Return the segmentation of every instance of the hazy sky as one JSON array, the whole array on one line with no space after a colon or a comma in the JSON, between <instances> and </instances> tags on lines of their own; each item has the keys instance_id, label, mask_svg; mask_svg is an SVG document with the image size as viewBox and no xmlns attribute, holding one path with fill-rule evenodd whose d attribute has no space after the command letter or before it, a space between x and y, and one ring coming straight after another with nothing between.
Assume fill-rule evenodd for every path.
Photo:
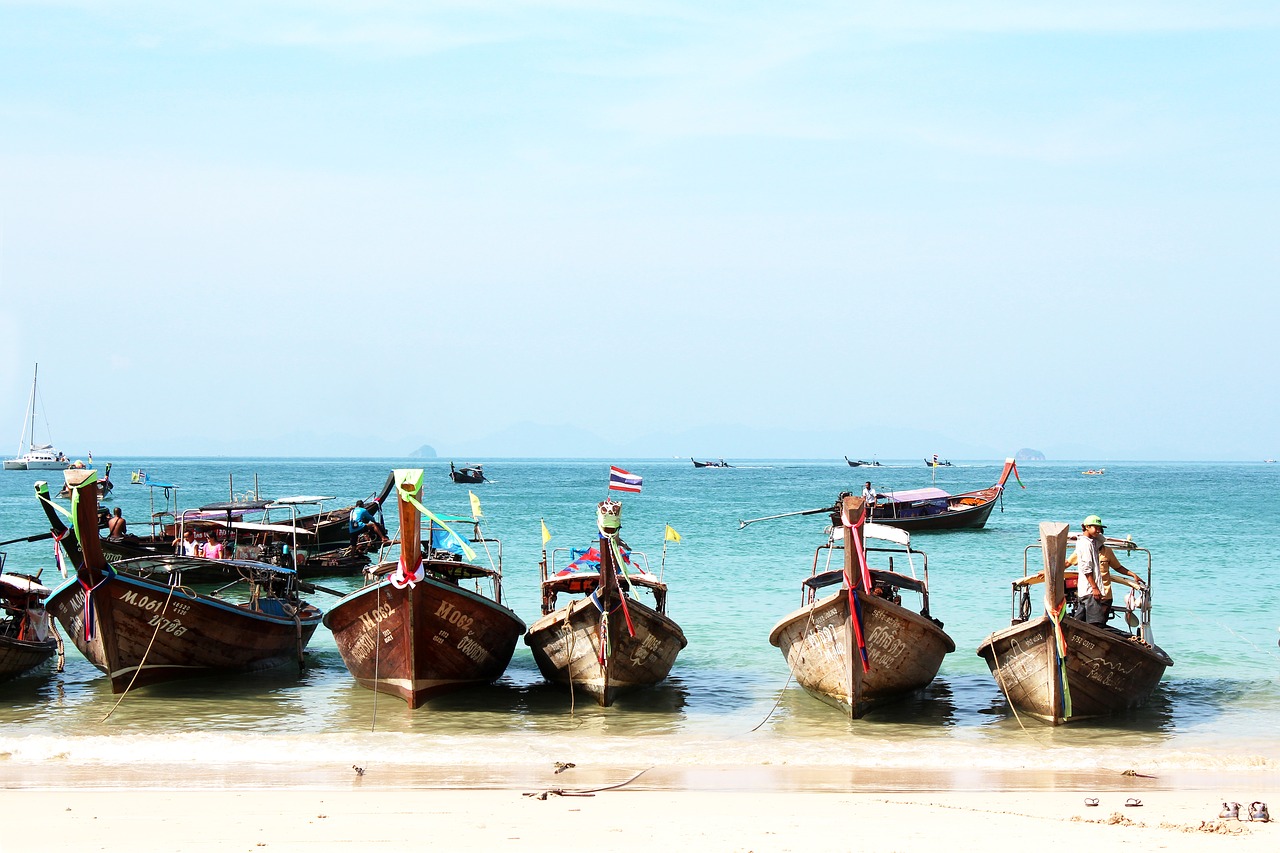
<instances>
[{"instance_id":1,"label":"hazy sky","mask_svg":"<svg viewBox=\"0 0 1280 853\"><path fill-rule=\"evenodd\" d=\"M654 434L752 437L762 456L812 455L798 435L822 433L823 452L881 456L939 437L901 455L1039 447L1052 457L1254 459L1278 455L1276 362L1280 116L1280 7L1273 2L1078 0L1074 2L396 2L0 2L0 453L15 450L35 361L53 440L71 453L403 453L427 442L448 453L501 453L512 446L488 437L540 425L548 436L584 431L624 443ZM724 455L726 450L673 437L670 454Z\"/></svg>"}]
</instances>

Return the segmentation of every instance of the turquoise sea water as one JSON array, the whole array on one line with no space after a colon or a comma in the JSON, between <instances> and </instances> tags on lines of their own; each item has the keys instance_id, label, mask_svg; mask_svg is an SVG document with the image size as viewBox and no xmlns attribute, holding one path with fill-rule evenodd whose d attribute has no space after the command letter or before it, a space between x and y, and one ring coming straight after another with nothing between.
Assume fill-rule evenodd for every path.
<instances>
[{"instance_id":1,"label":"turquoise sea water","mask_svg":"<svg viewBox=\"0 0 1280 853\"><path fill-rule=\"evenodd\" d=\"M1273 772L1280 764L1280 666L1276 523L1280 518L1280 465L1227 463L1108 463L1104 477L1081 476L1088 463L1028 463L983 530L913 535L913 545L928 554L932 610L958 645L925 695L851 722L789 682L785 660L766 640L774 623L796 607L827 519L821 515L760 523L740 531L739 519L828 506L842 489L857 492L869 476L880 491L936 485L955 493L992 484L1001 462L965 463L932 472L918 461L854 470L841 461L742 461L733 469L695 469L685 460L615 460L645 480L641 495L624 495L623 537L658 568L664 525L671 524L684 538L666 552L669 609L690 640L666 683L602 709L543 684L527 647L521 644L506 675L496 685L437 699L417 711L354 684L325 628L309 646L309 667L156 686L129 695L117 706L104 678L68 643L65 673L42 670L0 686L0 771L50 762L80 766L272 762L490 768L568 760L698 767L705 765L926 768L948 773L1063 767L1139 768L1142 772ZM1042 520L1077 522L1092 512L1103 516L1110 535L1128 536L1153 552L1154 638L1176 661L1148 705L1121 718L1054 729L1014 718L975 648L988 633L1009 624L1009 587ZM552 546L582 547L594 537L594 504L606 496L608 462L593 460L489 460L484 467L494 482L468 487L449 482L447 460L113 459L114 498L136 533L150 510L147 489L128 484L131 468L178 484L181 508L222 500L255 487L265 496L334 494L337 507L372 494L392 467L426 467L426 505L437 512L468 514L468 489L481 498L487 533L503 540L506 603L528 623L537 618L541 518L553 535ZM0 541L47 530L31 487L38 478L59 482L60 472L0 472ZM51 587L59 580L49 541L6 546L8 571L40 572ZM355 579L329 579L321 584L350 590Z\"/></svg>"}]
</instances>

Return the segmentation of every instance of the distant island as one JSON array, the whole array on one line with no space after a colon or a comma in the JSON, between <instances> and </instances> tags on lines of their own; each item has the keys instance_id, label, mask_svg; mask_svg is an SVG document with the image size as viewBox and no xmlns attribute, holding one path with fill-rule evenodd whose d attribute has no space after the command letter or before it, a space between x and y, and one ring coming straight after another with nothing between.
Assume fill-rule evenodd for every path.
<instances>
[{"instance_id":1,"label":"distant island","mask_svg":"<svg viewBox=\"0 0 1280 853\"><path fill-rule=\"evenodd\" d=\"M1019 461L1045 461L1046 457L1042 451L1028 448L1023 448L1016 453L1016 459Z\"/></svg>"},{"instance_id":2,"label":"distant island","mask_svg":"<svg viewBox=\"0 0 1280 853\"><path fill-rule=\"evenodd\" d=\"M424 444L408 455L411 457L437 458L437 454L434 448L430 445Z\"/></svg>"}]
</instances>

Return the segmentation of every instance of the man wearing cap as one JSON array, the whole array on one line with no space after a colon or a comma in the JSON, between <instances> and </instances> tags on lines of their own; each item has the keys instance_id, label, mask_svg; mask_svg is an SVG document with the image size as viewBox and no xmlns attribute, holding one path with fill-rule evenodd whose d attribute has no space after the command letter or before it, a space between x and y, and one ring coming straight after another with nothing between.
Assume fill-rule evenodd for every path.
<instances>
[{"instance_id":1,"label":"man wearing cap","mask_svg":"<svg viewBox=\"0 0 1280 853\"><path fill-rule=\"evenodd\" d=\"M1078 569L1077 588L1077 602L1073 617L1092 625L1105 626L1109 613L1103 599L1103 592L1101 588L1100 552L1103 545L1105 528L1099 516L1090 514L1082 523L1082 531L1077 537L1073 558Z\"/></svg>"},{"instance_id":2,"label":"man wearing cap","mask_svg":"<svg viewBox=\"0 0 1280 853\"><path fill-rule=\"evenodd\" d=\"M1145 583L1137 574L1122 565L1118 557L1112 549L1105 544L1105 539L1100 537L1100 546L1098 550L1098 584L1101 595L1100 602L1103 608L1104 620L1109 618L1113 601L1112 578L1113 573L1125 576L1131 580L1118 580L1119 583L1138 589L1145 589ZM1067 561L1067 567L1077 566L1078 558L1074 553ZM1097 516L1090 516L1091 519L1102 522Z\"/></svg>"}]
</instances>

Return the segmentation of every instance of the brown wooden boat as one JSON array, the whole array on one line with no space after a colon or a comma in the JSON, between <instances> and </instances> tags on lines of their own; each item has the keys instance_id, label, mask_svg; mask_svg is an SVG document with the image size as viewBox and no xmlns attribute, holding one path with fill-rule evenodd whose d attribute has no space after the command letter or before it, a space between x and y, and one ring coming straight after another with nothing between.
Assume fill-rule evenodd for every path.
<instances>
[{"instance_id":1,"label":"brown wooden boat","mask_svg":"<svg viewBox=\"0 0 1280 853\"><path fill-rule=\"evenodd\" d=\"M1040 525L1040 541L1024 549L1024 576L1013 583L1013 625L988 637L978 649L1014 710L1054 725L1109 715L1140 706L1149 698L1172 659L1152 642L1150 620L1150 552L1129 540L1107 539L1108 547L1147 554L1147 581L1129 596L1125 624L1132 632L1114 627L1089 625L1066 614L1075 597L1064 580L1068 525L1046 521ZM1045 615L1031 619L1030 588L1043 583ZM1038 547L1042 552L1044 571L1029 575L1026 554ZM1123 576L1111 575L1112 584L1131 584Z\"/></svg>"},{"instance_id":2,"label":"brown wooden boat","mask_svg":"<svg viewBox=\"0 0 1280 853\"><path fill-rule=\"evenodd\" d=\"M499 678L507 667L526 624L501 603L501 567L489 569L432 550L429 535L424 559L421 526L422 469L394 471L399 504L401 557L397 562L383 564L370 571L372 583L345 597L324 616L324 624L331 630L346 666L360 684L375 691L399 697L414 709L433 697L468 686L483 684ZM460 586L462 580L491 581L493 598ZM495 542L479 535L478 523L471 542Z\"/></svg>"},{"instance_id":3,"label":"brown wooden boat","mask_svg":"<svg viewBox=\"0 0 1280 853\"><path fill-rule=\"evenodd\" d=\"M1001 500L1008 477L1017 471L1015 458L1007 458L997 482L989 487L953 495L941 489L930 487L879 494L876 504L869 508L869 520L908 531L967 529L975 529L984 527L997 502Z\"/></svg>"},{"instance_id":4,"label":"brown wooden boat","mask_svg":"<svg viewBox=\"0 0 1280 853\"><path fill-rule=\"evenodd\" d=\"M11 679L42 665L57 653L59 657L57 671L63 671L62 645L53 623L45 609L44 602L52 591L31 575L3 572L5 555L0 552L0 681Z\"/></svg>"},{"instance_id":5,"label":"brown wooden boat","mask_svg":"<svg viewBox=\"0 0 1280 853\"><path fill-rule=\"evenodd\" d=\"M52 592L48 607L86 658L110 677L113 693L177 679L223 672L256 671L295 661L302 667L305 646L320 623L321 611L298 598L294 573L266 564L242 561L230 589L243 593L240 601L223 594L200 595L178 584L179 573L136 573L114 567L104 559L97 531L96 471L70 470L63 473L72 489L72 529L67 529L53 508L44 481L35 485L54 533L76 569L76 576Z\"/></svg>"},{"instance_id":6,"label":"brown wooden boat","mask_svg":"<svg viewBox=\"0 0 1280 853\"><path fill-rule=\"evenodd\" d=\"M874 707L909 695L929 685L936 676L945 655L955 650L955 644L929 612L927 557L910 546L908 535L896 530L865 524L865 502L859 497L845 496L833 518L833 538L816 550L812 572L802 585L802 607L783 618L772 630L769 643L781 649L798 683L810 694L858 719ZM915 555L922 559L923 578L894 571L894 556L913 564ZM920 613L901 606L902 590L918 594L922 603ZM842 551L843 568L819 571L820 565L830 565L832 550ZM870 568L868 554L887 555L888 569ZM870 536L901 547L865 545ZM819 590L838 585L836 593L818 599Z\"/></svg>"},{"instance_id":7,"label":"brown wooden boat","mask_svg":"<svg viewBox=\"0 0 1280 853\"><path fill-rule=\"evenodd\" d=\"M478 484L486 482L486 478L483 472L483 465L477 464L456 468L453 462L450 462L450 478L454 483L463 484Z\"/></svg>"},{"instance_id":8,"label":"brown wooden boat","mask_svg":"<svg viewBox=\"0 0 1280 853\"><path fill-rule=\"evenodd\" d=\"M687 641L679 625L666 614L667 585L631 559L631 555L619 537L621 504L607 499L598 506L599 544L558 573L549 568L545 551L542 563L542 615L524 637L542 674L548 681L587 691L602 706L610 706L620 692L654 685L666 678ZM629 594L638 587L652 592L654 604L651 608ZM557 609L556 604L559 593L581 594L585 596Z\"/></svg>"}]
</instances>

